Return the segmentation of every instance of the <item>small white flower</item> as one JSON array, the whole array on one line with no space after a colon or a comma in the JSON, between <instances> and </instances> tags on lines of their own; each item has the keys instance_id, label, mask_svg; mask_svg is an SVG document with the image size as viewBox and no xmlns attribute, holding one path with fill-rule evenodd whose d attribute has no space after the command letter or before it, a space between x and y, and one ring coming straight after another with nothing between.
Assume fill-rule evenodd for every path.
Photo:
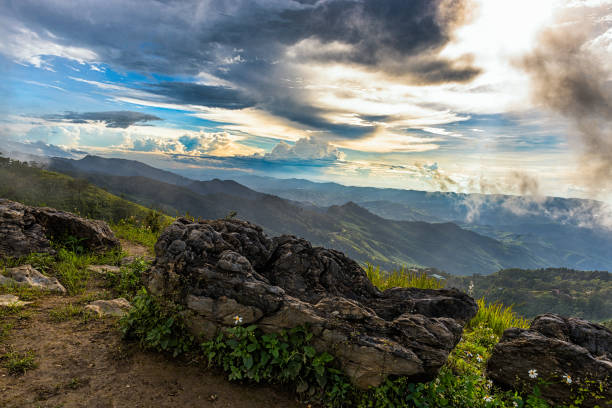
<instances>
[{"instance_id":1,"label":"small white flower","mask_svg":"<svg viewBox=\"0 0 612 408\"><path fill-rule=\"evenodd\" d=\"M563 377L563 379L567 384L571 384L572 382L572 378L568 374L564 374Z\"/></svg>"},{"instance_id":2,"label":"small white flower","mask_svg":"<svg viewBox=\"0 0 612 408\"><path fill-rule=\"evenodd\" d=\"M243 318L240 316L236 315L234 318L234 324L237 325L241 324L243 322Z\"/></svg>"},{"instance_id":3,"label":"small white flower","mask_svg":"<svg viewBox=\"0 0 612 408\"><path fill-rule=\"evenodd\" d=\"M467 351L465 353L468 358L471 358L473 356L471 352Z\"/></svg>"},{"instance_id":4,"label":"small white flower","mask_svg":"<svg viewBox=\"0 0 612 408\"><path fill-rule=\"evenodd\" d=\"M533 379L537 378L538 374L536 369L530 369L528 372L529 377Z\"/></svg>"},{"instance_id":5,"label":"small white flower","mask_svg":"<svg viewBox=\"0 0 612 408\"><path fill-rule=\"evenodd\" d=\"M482 399L486 402L492 402L493 400L493 398L491 396L487 395Z\"/></svg>"},{"instance_id":6,"label":"small white flower","mask_svg":"<svg viewBox=\"0 0 612 408\"><path fill-rule=\"evenodd\" d=\"M487 382L487 388L491 388L493 385L492 379L491 381L490 378Z\"/></svg>"},{"instance_id":7,"label":"small white flower","mask_svg":"<svg viewBox=\"0 0 612 408\"><path fill-rule=\"evenodd\" d=\"M513 407L518 407L519 406L518 402L514 401L513 402Z\"/></svg>"},{"instance_id":8,"label":"small white flower","mask_svg":"<svg viewBox=\"0 0 612 408\"><path fill-rule=\"evenodd\" d=\"M479 353L476 357L477 362L482 362L483 360L482 356L480 356Z\"/></svg>"}]
</instances>

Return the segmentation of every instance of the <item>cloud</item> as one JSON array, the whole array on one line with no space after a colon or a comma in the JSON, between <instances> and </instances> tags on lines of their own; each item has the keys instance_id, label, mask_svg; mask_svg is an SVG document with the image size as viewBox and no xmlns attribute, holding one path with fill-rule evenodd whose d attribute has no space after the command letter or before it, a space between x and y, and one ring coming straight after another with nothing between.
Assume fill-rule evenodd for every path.
<instances>
[{"instance_id":1,"label":"cloud","mask_svg":"<svg viewBox=\"0 0 612 408\"><path fill-rule=\"evenodd\" d=\"M215 107L229 109L240 109L252 106L256 103L246 95L235 89L224 86L211 86L194 83L178 82L163 82L147 87L148 91L154 94L166 97L169 102L181 104L201 105L208 107Z\"/></svg>"},{"instance_id":2,"label":"cloud","mask_svg":"<svg viewBox=\"0 0 612 408\"><path fill-rule=\"evenodd\" d=\"M607 191L612 185L612 95L612 67L609 61L612 49L602 52L595 49L607 42L603 40L612 27L612 22L609 5L602 6L603 12L608 18L592 20L584 17L591 14L602 15L602 11L588 7L578 7L572 10L572 14L568 16L560 16L560 21L554 26L541 33L537 47L521 61L521 65L530 76L533 88L533 97L538 103L569 120L574 130L569 134L582 150L580 178L582 184L586 184L597 190ZM601 35L591 41L593 33Z\"/></svg>"},{"instance_id":3,"label":"cloud","mask_svg":"<svg viewBox=\"0 0 612 408\"><path fill-rule=\"evenodd\" d=\"M317 139L313 137L303 138L297 140L293 146L282 141L275 146L270 153L266 153L263 157L267 160L278 161L293 161L297 160L314 161L329 161L331 162L344 159L344 153L343 153L326 141Z\"/></svg>"},{"instance_id":4,"label":"cloud","mask_svg":"<svg viewBox=\"0 0 612 408\"><path fill-rule=\"evenodd\" d=\"M100 122L105 123L106 127L113 128L118 128L125 129L135 124L148 122L151 121L161 120L161 118L153 115L130 111L107 111L105 112L87 112L83 113L71 112L66 112L62 114L55 114L42 116L44 119L49 121L66 122L77 124L82 124L90 122Z\"/></svg>"},{"instance_id":5,"label":"cloud","mask_svg":"<svg viewBox=\"0 0 612 408\"><path fill-rule=\"evenodd\" d=\"M250 147L240 143L241 138L229 134L225 132L209 133L202 131L198 132L193 132L174 138L150 137L138 137L128 141L120 147L130 151L141 152L152 152L195 157L202 156L246 156L260 153L261 149Z\"/></svg>"},{"instance_id":6,"label":"cloud","mask_svg":"<svg viewBox=\"0 0 612 408\"><path fill-rule=\"evenodd\" d=\"M59 146L42 142L43 141L27 142L23 143L15 141L4 140L0 140L0 150L14 158L19 158L19 153L23 154L46 157L81 158L87 154L87 152L63 146Z\"/></svg>"},{"instance_id":7,"label":"cloud","mask_svg":"<svg viewBox=\"0 0 612 408\"><path fill-rule=\"evenodd\" d=\"M190 83L184 80L135 86L138 90L147 92L152 100L235 110L254 107L332 138L361 139L375 130L375 125L364 120L360 125L337 119L351 112L350 108L333 109L318 103L319 97L312 84L302 82L302 71L308 71L312 65L354 67L359 70L377 72L403 84L423 85L471 81L479 72L468 54L451 59L441 55L442 49L455 39L455 31L469 20L473 5L472 0L372 0L280 1L272 0L200 1L170 2L131 0L110 0L103 3L22 0L2 3L0 11L9 26L20 26L55 45L46 47L50 55L62 54L59 50L71 47L90 51L80 60L115 68L166 77L214 79L212 83ZM5 49L5 54L16 58L17 49ZM326 49L325 53L316 52L317 48Z\"/></svg>"}]
</instances>

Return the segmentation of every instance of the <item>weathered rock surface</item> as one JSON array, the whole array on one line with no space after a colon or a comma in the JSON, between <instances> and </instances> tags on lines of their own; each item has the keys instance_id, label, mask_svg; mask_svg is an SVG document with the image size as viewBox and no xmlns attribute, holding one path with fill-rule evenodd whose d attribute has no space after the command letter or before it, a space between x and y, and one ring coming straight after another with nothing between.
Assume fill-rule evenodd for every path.
<instances>
[{"instance_id":1,"label":"weathered rock surface","mask_svg":"<svg viewBox=\"0 0 612 408\"><path fill-rule=\"evenodd\" d=\"M115 317L121 317L126 314L129 309L131 305L126 299L122 298L116 298L118 299L106 300L98 300L91 303L85 307L85 309L96 314L100 317L112 316Z\"/></svg>"},{"instance_id":2,"label":"weathered rock surface","mask_svg":"<svg viewBox=\"0 0 612 408\"><path fill-rule=\"evenodd\" d=\"M23 306L31 303L33 302L27 302L19 300L17 296L9 294L4 294L6 295L0 295L0 307L5 307L10 306L8 307Z\"/></svg>"},{"instance_id":3,"label":"weathered rock surface","mask_svg":"<svg viewBox=\"0 0 612 408\"><path fill-rule=\"evenodd\" d=\"M119 248L119 242L105 222L101 221L85 219L74 214L44 207L32 207L4 199L0 199L0 256L18 257L38 252L45 253L52 252L50 245L50 239L62 239L69 236L74 237L83 248L95 251Z\"/></svg>"},{"instance_id":4,"label":"weathered rock surface","mask_svg":"<svg viewBox=\"0 0 612 408\"><path fill-rule=\"evenodd\" d=\"M111 265L88 265L87 270L91 273L98 275L105 275L108 273L119 273L120 271L120 267Z\"/></svg>"},{"instance_id":5,"label":"weathered rock surface","mask_svg":"<svg viewBox=\"0 0 612 408\"><path fill-rule=\"evenodd\" d=\"M461 337L463 326L476 313L477 307L473 299L458 290L425 290L396 288L382 292L373 286L360 266L340 252L322 248L313 248L309 242L288 235L269 240L258 226L239 220L224 220L195 222L180 218L163 232L156 246L157 259L145 277L145 282L152 293L185 305L190 312L189 325L194 334L202 338L210 338L221 328L234 325L236 315L242 318L242 324L257 323L264 331L275 332L307 323L314 334L314 345L320 351L325 350L336 356L345 371L359 388L378 385L389 375L403 375L415 380L425 380L433 378Z\"/></svg>"},{"instance_id":6,"label":"weathered rock surface","mask_svg":"<svg viewBox=\"0 0 612 408\"><path fill-rule=\"evenodd\" d=\"M8 268L6 271L6 275L4 281L0 280L0 284L13 284L27 286L43 290L64 294L66 290L55 277L49 277L44 275L30 265L24 265L14 268Z\"/></svg>"},{"instance_id":7,"label":"weathered rock surface","mask_svg":"<svg viewBox=\"0 0 612 408\"><path fill-rule=\"evenodd\" d=\"M590 393L586 393L587 398L582 406L612 406L612 332L603 326L576 318L567 318L552 314L545 314L536 317L528 330L524 329L512 328L505 331L501 340L494 348L492 355L487 364L487 372L493 381L506 388L518 388L525 387L529 390L536 380L529 377L528 370L537 369L538 378L547 381L548 385L540 386L544 397L554 404L564 405L573 402L570 397L577 395L576 391L580 386L595 389L602 385L604 399L597 401L592 398ZM566 375L570 376L572 383L568 383Z\"/></svg>"}]
</instances>

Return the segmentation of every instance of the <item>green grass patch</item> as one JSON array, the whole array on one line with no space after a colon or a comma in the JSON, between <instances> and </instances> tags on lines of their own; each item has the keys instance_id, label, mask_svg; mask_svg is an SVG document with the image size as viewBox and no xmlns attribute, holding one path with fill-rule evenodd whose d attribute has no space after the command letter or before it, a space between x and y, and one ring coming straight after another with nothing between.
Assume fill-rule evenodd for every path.
<instances>
[{"instance_id":1,"label":"green grass patch","mask_svg":"<svg viewBox=\"0 0 612 408\"><path fill-rule=\"evenodd\" d=\"M496 335L501 336L504 330L512 327L523 328L529 328L529 320L523 318L514 312L511 306L505 306L499 303L487 304L483 298L477 300L478 307L478 311L475 317L468 324L467 328L470 329L481 326L491 328Z\"/></svg>"},{"instance_id":2,"label":"green grass patch","mask_svg":"<svg viewBox=\"0 0 612 408\"><path fill-rule=\"evenodd\" d=\"M425 272L402 267L398 270L394 270L389 272L381 271L380 266L374 267L371 263L366 263L364 268L368 277L377 288L384 290L395 287L412 287L424 289L440 289L444 287L444 282L435 278L428 276Z\"/></svg>"},{"instance_id":3,"label":"green grass patch","mask_svg":"<svg viewBox=\"0 0 612 408\"><path fill-rule=\"evenodd\" d=\"M15 352L10 352L0 357L1 360L3 360L3 366L7 369L9 374L16 376L25 374L28 371L35 369L38 365L35 360L35 354L31 351L26 351L25 353Z\"/></svg>"},{"instance_id":4,"label":"green grass patch","mask_svg":"<svg viewBox=\"0 0 612 408\"><path fill-rule=\"evenodd\" d=\"M136 219L128 219L126 220L122 220L117 223L111 224L111 228L117 237L123 239L143 245L153 254L155 245L159 237L160 231L156 231L141 223ZM168 221L168 226L171 221Z\"/></svg>"},{"instance_id":5,"label":"green grass patch","mask_svg":"<svg viewBox=\"0 0 612 408\"><path fill-rule=\"evenodd\" d=\"M75 319L84 317L84 310L82 306L73 304L68 304L52 309L49 313L50 319L54 322L63 322Z\"/></svg>"}]
</instances>

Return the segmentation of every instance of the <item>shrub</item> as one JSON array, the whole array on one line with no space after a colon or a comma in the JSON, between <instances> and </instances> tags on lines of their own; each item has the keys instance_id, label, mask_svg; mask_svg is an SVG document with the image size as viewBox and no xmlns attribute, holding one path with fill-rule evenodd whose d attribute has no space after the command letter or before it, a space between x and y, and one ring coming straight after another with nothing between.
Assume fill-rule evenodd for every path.
<instances>
[{"instance_id":1,"label":"shrub","mask_svg":"<svg viewBox=\"0 0 612 408\"><path fill-rule=\"evenodd\" d=\"M133 262L125 266L121 267L119 273L107 271L104 277L105 283L108 288L112 289L114 296L123 297L130 299L134 297L142 287L142 282L141 278L143 273L149 268L150 263L141 258L138 258Z\"/></svg>"},{"instance_id":2,"label":"shrub","mask_svg":"<svg viewBox=\"0 0 612 408\"><path fill-rule=\"evenodd\" d=\"M142 288L133 299L132 307L127 315L121 318L120 326L125 338L138 340L142 348L170 352L175 356L188 352L193 347L193 337L187 334L186 326L180 314L182 310L180 306L169 303L163 303Z\"/></svg>"},{"instance_id":3,"label":"shrub","mask_svg":"<svg viewBox=\"0 0 612 408\"><path fill-rule=\"evenodd\" d=\"M237 326L220 333L215 339L202 344L202 349L209 362L223 368L229 375L229 380L239 380L246 379L257 382L289 384L293 385L297 393L309 400L322 400L331 405L341 404L347 397L352 388L344 375L333 364L335 358L326 352L318 353L310 344L313 335L306 328L298 326L289 330L284 330L277 334L264 334L254 324L246 327Z\"/></svg>"}]
</instances>

